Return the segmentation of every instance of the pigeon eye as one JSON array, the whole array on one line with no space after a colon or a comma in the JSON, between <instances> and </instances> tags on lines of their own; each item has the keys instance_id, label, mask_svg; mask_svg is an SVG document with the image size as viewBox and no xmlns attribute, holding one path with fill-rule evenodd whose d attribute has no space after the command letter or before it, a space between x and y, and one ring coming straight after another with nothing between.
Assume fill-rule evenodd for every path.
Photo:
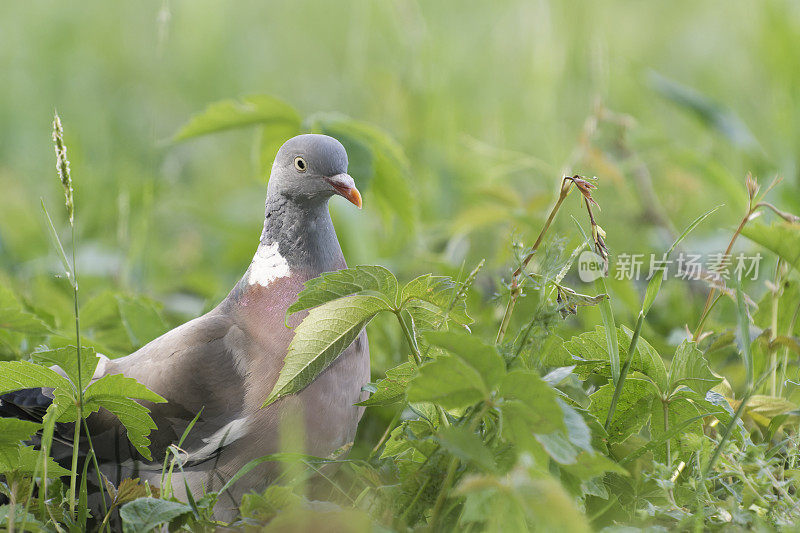
<instances>
[{"instance_id":1,"label":"pigeon eye","mask_svg":"<svg viewBox=\"0 0 800 533\"><path fill-rule=\"evenodd\" d=\"M306 162L303 158L298 156L294 160L294 165L297 170L301 172L305 172L307 170L307 166Z\"/></svg>"}]
</instances>

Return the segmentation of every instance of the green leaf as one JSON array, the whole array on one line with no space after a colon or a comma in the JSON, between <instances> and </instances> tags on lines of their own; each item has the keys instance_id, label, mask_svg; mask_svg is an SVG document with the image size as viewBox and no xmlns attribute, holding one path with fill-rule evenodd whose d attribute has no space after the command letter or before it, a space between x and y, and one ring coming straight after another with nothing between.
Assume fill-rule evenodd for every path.
<instances>
[{"instance_id":1,"label":"green leaf","mask_svg":"<svg viewBox=\"0 0 800 533\"><path fill-rule=\"evenodd\" d=\"M591 453L583 450L576 458L574 463L561 465L561 468L581 480L589 480L602 475L608 472L613 472L625 476L629 475L627 471L617 463L599 453Z\"/></svg>"},{"instance_id":2,"label":"green leaf","mask_svg":"<svg viewBox=\"0 0 800 533\"><path fill-rule=\"evenodd\" d=\"M786 222L777 222L768 226L760 223L750 223L744 226L742 233L744 236L766 248L773 252L783 259L797 271L800 272L800 224L793 224Z\"/></svg>"},{"instance_id":3,"label":"green leaf","mask_svg":"<svg viewBox=\"0 0 800 533\"><path fill-rule=\"evenodd\" d=\"M60 375L56 372L40 365L24 361L8 361L6 362L0 362L0 394L25 389L47 387L77 393L70 381Z\"/></svg>"},{"instance_id":4,"label":"green leaf","mask_svg":"<svg viewBox=\"0 0 800 533\"><path fill-rule=\"evenodd\" d=\"M523 416L531 428L535 429L537 433L547 433L566 429L562 406L557 400L556 392L537 374L531 371L515 370L504 376L498 390L499 395L507 400L518 400L522 405L518 408L512 406L505 416Z\"/></svg>"},{"instance_id":5,"label":"green leaf","mask_svg":"<svg viewBox=\"0 0 800 533\"><path fill-rule=\"evenodd\" d=\"M465 333L454 331L427 332L424 337L429 343L449 351L477 370L482 377L487 390L493 389L505 374L505 363L494 345L486 344L477 337Z\"/></svg>"},{"instance_id":6,"label":"green leaf","mask_svg":"<svg viewBox=\"0 0 800 533\"><path fill-rule=\"evenodd\" d=\"M410 281L403 287L400 297L400 306L409 312L413 318L417 329L424 330L437 330L451 320L460 325L470 324L472 320L467 313L464 298L459 290L459 286L448 277L425 274Z\"/></svg>"},{"instance_id":7,"label":"green leaf","mask_svg":"<svg viewBox=\"0 0 800 533\"><path fill-rule=\"evenodd\" d=\"M287 309L286 316L307 309L315 307L336 299L355 294L367 294L376 296L384 300L388 307L394 307L397 296L398 285L395 277L390 271L380 266L355 266L357 267L332 272L324 274L305 283L305 288L300 293L297 300Z\"/></svg>"},{"instance_id":8,"label":"green leaf","mask_svg":"<svg viewBox=\"0 0 800 533\"><path fill-rule=\"evenodd\" d=\"M664 97L698 117L706 126L719 132L736 146L744 148L752 148L757 146L757 142L750 131L741 119L733 112L717 103L695 90L665 77L652 71L649 81L654 90Z\"/></svg>"},{"instance_id":9,"label":"green leaf","mask_svg":"<svg viewBox=\"0 0 800 533\"><path fill-rule=\"evenodd\" d=\"M268 405L281 397L298 392L307 386L323 371L354 341L361 331L375 315L391 309L382 298L365 294L357 294L328 302L312 309L295 331L294 337L290 345L277 381L263 406Z\"/></svg>"},{"instance_id":10,"label":"green leaf","mask_svg":"<svg viewBox=\"0 0 800 533\"><path fill-rule=\"evenodd\" d=\"M191 118L173 137L172 141L177 142L203 135L257 124L280 123L290 125L296 125L296 129L300 130L300 118L295 109L286 103L274 97L266 95L255 95L236 100L223 100L210 104L205 110Z\"/></svg>"},{"instance_id":11,"label":"green leaf","mask_svg":"<svg viewBox=\"0 0 800 533\"><path fill-rule=\"evenodd\" d=\"M686 399L676 398L667 403L668 425L665 429L663 402L656 400L652 401L652 414L650 426L651 439L667 442L669 438L673 461L680 449L680 437L688 433L702 434L702 421L696 418L700 413L697 407ZM666 444L653 449L656 460L663 463L666 458ZM684 427L680 434L669 437L660 438L671 429L678 426ZM685 424L689 420L693 421Z\"/></svg>"},{"instance_id":12,"label":"green leaf","mask_svg":"<svg viewBox=\"0 0 800 533\"><path fill-rule=\"evenodd\" d=\"M5 329L31 335L46 335L51 333L49 326L40 318L34 314L26 310L10 290L0 284L0 329Z\"/></svg>"},{"instance_id":13,"label":"green leaf","mask_svg":"<svg viewBox=\"0 0 800 533\"><path fill-rule=\"evenodd\" d=\"M157 426L149 415L149 409L133 400L136 399L157 403L162 403L167 401L132 378L128 378L120 374L110 374L101 378L87 387L84 395L85 411L94 411L102 407L113 413L125 427L129 440L146 459L151 460L151 454L148 448L150 442L147 435Z\"/></svg>"},{"instance_id":14,"label":"green leaf","mask_svg":"<svg viewBox=\"0 0 800 533\"><path fill-rule=\"evenodd\" d=\"M610 359L607 350L605 329L598 325L594 330L586 332L563 343L562 347L571 357L563 358L564 362L571 361L573 365L576 361L589 363L594 362L608 364ZM649 343L640 336L630 364L630 371L638 371L650 377L658 386L661 390L666 390L668 384L667 371L662 359ZM626 354L631 344L632 331L625 326L621 326L618 330L618 340L620 352ZM597 365L584 364L577 367L577 372L585 377Z\"/></svg>"},{"instance_id":15,"label":"green leaf","mask_svg":"<svg viewBox=\"0 0 800 533\"><path fill-rule=\"evenodd\" d=\"M78 380L77 346L67 346L60 348L51 350L39 351L32 353L31 356L34 362L48 366L55 365L61 368L69 379L77 386ZM96 369L99 359L93 348L83 346L81 350L81 382L84 387L88 385Z\"/></svg>"},{"instance_id":16,"label":"green leaf","mask_svg":"<svg viewBox=\"0 0 800 533\"><path fill-rule=\"evenodd\" d=\"M722 381L722 378L715 376L711 371L708 363L694 342L684 340L678 347L670 365L669 376L669 391L673 392L677 386L685 385L701 395L705 395L707 391Z\"/></svg>"},{"instance_id":17,"label":"green leaf","mask_svg":"<svg viewBox=\"0 0 800 533\"><path fill-rule=\"evenodd\" d=\"M167 327L160 314L154 301L148 299L136 297L117 295L117 299L121 321L134 348L138 348L164 333Z\"/></svg>"},{"instance_id":18,"label":"green leaf","mask_svg":"<svg viewBox=\"0 0 800 533\"><path fill-rule=\"evenodd\" d=\"M463 426L449 426L439 431L437 439L444 448L457 457L465 461L473 464L485 471L490 472L496 471L497 467L493 455L483 442L479 436L468 428Z\"/></svg>"},{"instance_id":19,"label":"green leaf","mask_svg":"<svg viewBox=\"0 0 800 533\"><path fill-rule=\"evenodd\" d=\"M479 371L461 358L454 356L441 356L435 360L421 366L418 375L412 379L407 392L407 397L410 402L429 402L438 403L445 409L465 407L483 399L488 399L490 393Z\"/></svg>"},{"instance_id":20,"label":"green leaf","mask_svg":"<svg viewBox=\"0 0 800 533\"><path fill-rule=\"evenodd\" d=\"M140 498L122 506L120 510L124 533L148 533L160 524L164 523L191 512L191 508L185 504L172 501L153 498Z\"/></svg>"},{"instance_id":21,"label":"green leaf","mask_svg":"<svg viewBox=\"0 0 800 533\"><path fill-rule=\"evenodd\" d=\"M377 385L377 390L367 399L355 405L364 406L379 406L388 405L404 399L409 384L411 379L415 373L415 368L414 364L410 362L406 362L386 371L386 378L379 381Z\"/></svg>"},{"instance_id":22,"label":"green leaf","mask_svg":"<svg viewBox=\"0 0 800 533\"><path fill-rule=\"evenodd\" d=\"M638 371L651 378L661 391L666 391L668 384L667 371L662 358L658 353L644 338L640 336L631 362L630 370ZM626 353L630 346L633 332L623 325L619 330L620 336L620 346Z\"/></svg>"},{"instance_id":23,"label":"green leaf","mask_svg":"<svg viewBox=\"0 0 800 533\"><path fill-rule=\"evenodd\" d=\"M606 298L600 301L599 305L606 341L606 349L610 359L612 380L615 385L618 380L620 375L620 356L617 331L610 298ZM599 294L609 294L604 277L600 276L595 281L595 287Z\"/></svg>"},{"instance_id":24,"label":"green leaf","mask_svg":"<svg viewBox=\"0 0 800 533\"><path fill-rule=\"evenodd\" d=\"M300 123L293 120L277 121L264 123L259 132L258 145L259 164L260 176L268 177L271 172L271 168L278 151L285 141L301 133Z\"/></svg>"},{"instance_id":25,"label":"green leaf","mask_svg":"<svg viewBox=\"0 0 800 533\"><path fill-rule=\"evenodd\" d=\"M626 380L612 420L608 428L609 440L613 442L620 442L641 428L650 416L650 406L656 396L653 386L645 380L631 377ZM605 420L609 409L614 392L614 385L608 384L601 387L590 396L591 400L589 411L600 420Z\"/></svg>"},{"instance_id":26,"label":"green leaf","mask_svg":"<svg viewBox=\"0 0 800 533\"><path fill-rule=\"evenodd\" d=\"M0 418L0 447L10 444L16 444L22 441L27 440L38 431L41 429L41 424L35 422L20 420L12 418Z\"/></svg>"}]
</instances>

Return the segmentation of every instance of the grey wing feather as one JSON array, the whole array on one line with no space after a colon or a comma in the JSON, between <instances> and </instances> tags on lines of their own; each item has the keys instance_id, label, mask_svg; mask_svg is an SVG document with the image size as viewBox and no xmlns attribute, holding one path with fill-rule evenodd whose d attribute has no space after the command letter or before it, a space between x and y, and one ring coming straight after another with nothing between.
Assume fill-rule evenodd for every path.
<instances>
[{"instance_id":1,"label":"grey wing feather","mask_svg":"<svg viewBox=\"0 0 800 533\"><path fill-rule=\"evenodd\" d=\"M245 373L232 340L239 329L226 314L213 311L165 334L128 356L106 362L103 374L122 374L135 379L166 399L166 403L141 402L149 409L158 429L150 433L151 451L156 462L163 458L166 448L171 444L176 444L195 416L202 410L201 415L181 447L186 450L197 449L207 453L210 444L226 445L217 435L231 426L243 412L245 392ZM138 458L131 450L119 450L119 443L127 441L117 436L122 431L117 420L110 413L100 412L91 421L90 427L97 436L95 446L100 457L117 461Z\"/></svg>"}]
</instances>

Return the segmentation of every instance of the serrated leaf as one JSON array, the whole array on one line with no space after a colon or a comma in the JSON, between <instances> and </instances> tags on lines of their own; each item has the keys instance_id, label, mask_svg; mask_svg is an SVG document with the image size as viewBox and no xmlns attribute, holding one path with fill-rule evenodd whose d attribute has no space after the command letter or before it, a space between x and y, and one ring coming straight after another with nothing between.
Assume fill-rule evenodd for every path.
<instances>
[{"instance_id":1,"label":"serrated leaf","mask_svg":"<svg viewBox=\"0 0 800 533\"><path fill-rule=\"evenodd\" d=\"M330 272L308 281L295 302L288 308L286 313L287 317L294 313L317 306L336 299L355 294L368 294L375 295L383 299L388 306L394 307L397 296L398 284L394 275L384 267L368 265Z\"/></svg>"},{"instance_id":2,"label":"serrated leaf","mask_svg":"<svg viewBox=\"0 0 800 533\"><path fill-rule=\"evenodd\" d=\"M110 374L101 378L87 387L84 394L85 411L96 411L99 407L103 407L114 414L126 428L127 436L130 441L145 458L151 460L151 454L148 448L150 442L147 435L157 426L149 415L149 409L138 403L133 398L158 403L167 401L132 378L128 378L120 374Z\"/></svg>"},{"instance_id":3,"label":"serrated leaf","mask_svg":"<svg viewBox=\"0 0 800 533\"><path fill-rule=\"evenodd\" d=\"M670 365L669 376L669 386L670 392L681 385L685 385L701 395L705 395L708 390L720 383L723 379L714 375L711 371L708 363L694 342L684 340L678 347Z\"/></svg>"},{"instance_id":4,"label":"serrated leaf","mask_svg":"<svg viewBox=\"0 0 800 533\"><path fill-rule=\"evenodd\" d=\"M15 448L5 448L0 456L0 472L7 472L12 471L31 476L37 471L41 474L40 462L41 458L40 451L31 446L19 446ZM70 471L62 467L51 458L47 457L47 477L52 478L70 475Z\"/></svg>"},{"instance_id":5,"label":"serrated leaf","mask_svg":"<svg viewBox=\"0 0 800 533\"><path fill-rule=\"evenodd\" d=\"M11 418L0 418L0 447L10 444L15 444L28 439L41 429L41 424L39 423Z\"/></svg>"},{"instance_id":6,"label":"serrated leaf","mask_svg":"<svg viewBox=\"0 0 800 533\"><path fill-rule=\"evenodd\" d=\"M39 364L50 366L55 365L62 369L69 379L77 386L78 380L77 346L67 346L61 348L50 350L38 351L31 354L33 361ZM96 369L99 359L93 348L83 346L81 349L81 382L84 387L88 385Z\"/></svg>"},{"instance_id":7,"label":"serrated leaf","mask_svg":"<svg viewBox=\"0 0 800 533\"><path fill-rule=\"evenodd\" d=\"M134 379L126 377L121 374L109 374L104 376L88 386L85 390L84 395L85 400L100 401L108 397L116 397L129 398L149 401L155 403L163 403L167 401L162 397Z\"/></svg>"},{"instance_id":8,"label":"serrated leaf","mask_svg":"<svg viewBox=\"0 0 800 533\"><path fill-rule=\"evenodd\" d=\"M768 226L760 223L750 223L744 226L742 234L749 239L770 250L782 258L798 272L800 272L800 224L793 224L786 222L777 222Z\"/></svg>"},{"instance_id":9,"label":"serrated leaf","mask_svg":"<svg viewBox=\"0 0 800 533\"><path fill-rule=\"evenodd\" d=\"M620 442L641 428L650 416L650 406L656 395L652 385L645 380L629 377L625 383L612 420L608 428L609 441L614 442ZM615 386L608 384L601 387L590 396L591 400L589 411L600 420L605 420L609 410Z\"/></svg>"},{"instance_id":10,"label":"serrated leaf","mask_svg":"<svg viewBox=\"0 0 800 533\"><path fill-rule=\"evenodd\" d=\"M263 406L268 405L281 397L300 391L313 381L323 371L354 341L361 331L379 312L391 309L382 298L364 294L357 294L328 302L312 309L302 322L295 330L295 334L290 345L277 381Z\"/></svg>"},{"instance_id":11,"label":"serrated leaf","mask_svg":"<svg viewBox=\"0 0 800 533\"><path fill-rule=\"evenodd\" d=\"M70 381L51 369L32 363L24 361L7 361L5 362L0 362L0 394L25 389L46 387L68 391L76 392Z\"/></svg>"},{"instance_id":12,"label":"serrated leaf","mask_svg":"<svg viewBox=\"0 0 800 533\"><path fill-rule=\"evenodd\" d=\"M478 371L484 381L486 390L492 390L505 374L505 363L494 345L486 344L477 337L459 331L440 331L427 333L424 338L432 345L445 349L460 358Z\"/></svg>"},{"instance_id":13,"label":"serrated leaf","mask_svg":"<svg viewBox=\"0 0 800 533\"><path fill-rule=\"evenodd\" d=\"M182 503L166 500L151 498L140 498L122 506L120 513L124 533L148 533L160 524L170 521L178 517L192 512L191 507Z\"/></svg>"},{"instance_id":14,"label":"serrated leaf","mask_svg":"<svg viewBox=\"0 0 800 533\"><path fill-rule=\"evenodd\" d=\"M470 324L472 320L466 312L466 307L463 297L459 296L458 285L448 277L425 274L414 279L407 283L402 289L400 297L400 305L411 314L418 329L423 330L439 329L450 320L462 325Z\"/></svg>"},{"instance_id":15,"label":"serrated leaf","mask_svg":"<svg viewBox=\"0 0 800 533\"><path fill-rule=\"evenodd\" d=\"M300 118L295 109L286 103L274 97L266 95L255 95L236 100L223 100L208 105L205 110L194 116L172 138L173 143L203 135L256 124L277 123L296 125L298 130L300 126Z\"/></svg>"},{"instance_id":16,"label":"serrated leaf","mask_svg":"<svg viewBox=\"0 0 800 533\"><path fill-rule=\"evenodd\" d=\"M610 364L604 328L598 325L595 329L574 337L562 344L562 349L566 351L571 357L561 357L565 361ZM662 359L652 346L640 336L630 367L630 371L638 371L650 377L658 386L662 390L666 390L668 384L667 371ZM621 326L618 330L618 345L621 353L627 353L631 341L632 331L625 326ZM597 365L585 364L577 366L576 371L579 375L585 376L592 371L597 369Z\"/></svg>"},{"instance_id":17,"label":"serrated leaf","mask_svg":"<svg viewBox=\"0 0 800 533\"><path fill-rule=\"evenodd\" d=\"M408 385L412 377L415 373L415 366L410 362L406 362L386 371L386 378L381 380L377 384L377 389L368 399L355 404L361 406L379 406L388 405L404 399Z\"/></svg>"},{"instance_id":18,"label":"serrated leaf","mask_svg":"<svg viewBox=\"0 0 800 533\"><path fill-rule=\"evenodd\" d=\"M675 398L667 404L667 416L668 420L667 427L665 426L663 402L656 400L652 402L652 412L650 430L652 439L665 441L662 446L657 447L653 450L656 460L662 462L666 460L666 438L660 438L672 428L679 426L683 427L682 433L669 438L673 458L680 447L679 438L689 432L702 434L702 421L696 418L701 414L695 405L683 398ZM691 420L688 424L684 423Z\"/></svg>"}]
</instances>

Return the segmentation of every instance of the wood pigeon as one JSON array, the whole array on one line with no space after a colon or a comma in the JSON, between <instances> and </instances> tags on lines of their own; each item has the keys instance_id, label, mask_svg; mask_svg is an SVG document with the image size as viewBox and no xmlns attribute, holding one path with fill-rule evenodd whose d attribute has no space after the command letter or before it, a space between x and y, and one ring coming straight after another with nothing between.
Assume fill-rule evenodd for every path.
<instances>
[{"instance_id":1,"label":"wood pigeon","mask_svg":"<svg viewBox=\"0 0 800 533\"><path fill-rule=\"evenodd\" d=\"M182 445L183 470L176 469L172 477L173 493L186 501L186 485L197 499L206 491L217 490L249 461L282 450L281 434L287 427L304 438L301 452L324 457L353 441L364 408L354 405L367 397L362 388L370 379L368 342L364 331L320 376L303 390L261 408L278 377L294 332L284 324L286 310L296 299L306 282L325 272L347 268L328 210L328 199L337 194L361 208L361 197L348 170L348 157L342 143L327 135L305 134L290 139L279 149L272 167L267 190L265 221L257 250L247 272L215 309L170 331L126 357L101 360L93 379L120 373L135 379L168 400L160 404L145 403L158 427L151 434L153 461L147 462L127 442L118 420L105 409L89 417L89 425L104 475L117 482L127 477L139 477L158 487L161 482L161 463L168 446L177 442L192 419L202 410L202 414ZM276 476L277 463L264 463L238 480L217 502L215 518L234 519L242 494L265 487ZM47 391L30 389L1 397L0 416L16 416L29 404L48 405ZM306 312L291 316L289 325L296 326Z\"/></svg>"}]
</instances>

